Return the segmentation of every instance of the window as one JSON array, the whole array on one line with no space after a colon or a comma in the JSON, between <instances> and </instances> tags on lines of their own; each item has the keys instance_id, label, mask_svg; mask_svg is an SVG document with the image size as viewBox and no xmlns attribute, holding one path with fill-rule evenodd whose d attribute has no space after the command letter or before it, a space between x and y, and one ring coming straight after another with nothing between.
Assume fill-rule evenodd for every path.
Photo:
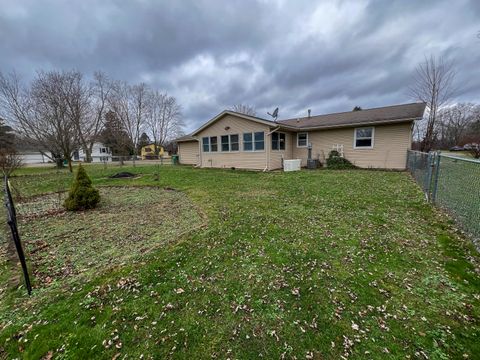
<instances>
[{"instance_id":1,"label":"window","mask_svg":"<svg viewBox=\"0 0 480 360\"><path fill-rule=\"evenodd\" d=\"M228 135L224 135L222 136L221 137L221 150L222 152L226 152L230 151L229 138L229 136Z\"/></svg>"},{"instance_id":2,"label":"window","mask_svg":"<svg viewBox=\"0 0 480 360\"><path fill-rule=\"evenodd\" d=\"M297 136L297 147L307 147L308 145L308 133L298 133Z\"/></svg>"},{"instance_id":3,"label":"window","mask_svg":"<svg viewBox=\"0 0 480 360\"><path fill-rule=\"evenodd\" d=\"M211 137L210 138L210 151L213 152L217 152L218 150L217 137L215 136Z\"/></svg>"},{"instance_id":4,"label":"window","mask_svg":"<svg viewBox=\"0 0 480 360\"><path fill-rule=\"evenodd\" d=\"M203 137L202 139L203 151L205 152L209 152L210 150L210 142L208 137Z\"/></svg>"},{"instance_id":5,"label":"window","mask_svg":"<svg viewBox=\"0 0 480 360\"><path fill-rule=\"evenodd\" d=\"M222 135L221 138L221 152L238 151L239 149L239 135L237 134L233 134L231 135Z\"/></svg>"},{"instance_id":6,"label":"window","mask_svg":"<svg viewBox=\"0 0 480 360\"><path fill-rule=\"evenodd\" d=\"M253 133L244 133L243 136L243 150L246 151L259 151L264 150L265 146L264 143L264 132L257 132Z\"/></svg>"},{"instance_id":7,"label":"window","mask_svg":"<svg viewBox=\"0 0 480 360\"><path fill-rule=\"evenodd\" d=\"M239 151L239 135L237 134L234 134L230 135L230 151Z\"/></svg>"},{"instance_id":8,"label":"window","mask_svg":"<svg viewBox=\"0 0 480 360\"><path fill-rule=\"evenodd\" d=\"M374 129L373 127L369 127L367 128L357 128L355 129L354 138L354 148L373 148L374 136Z\"/></svg>"},{"instance_id":9,"label":"window","mask_svg":"<svg viewBox=\"0 0 480 360\"><path fill-rule=\"evenodd\" d=\"M260 150L264 150L264 132L255 132L254 135L254 150L256 151Z\"/></svg>"},{"instance_id":10,"label":"window","mask_svg":"<svg viewBox=\"0 0 480 360\"><path fill-rule=\"evenodd\" d=\"M252 133L244 133L243 136L243 150L246 151L253 151L253 140Z\"/></svg>"},{"instance_id":11,"label":"window","mask_svg":"<svg viewBox=\"0 0 480 360\"><path fill-rule=\"evenodd\" d=\"M285 145L286 137L285 133L279 133L276 132L272 133L272 150L285 150Z\"/></svg>"},{"instance_id":12,"label":"window","mask_svg":"<svg viewBox=\"0 0 480 360\"><path fill-rule=\"evenodd\" d=\"M101 153L106 153L106 148L101 148Z\"/></svg>"}]
</instances>

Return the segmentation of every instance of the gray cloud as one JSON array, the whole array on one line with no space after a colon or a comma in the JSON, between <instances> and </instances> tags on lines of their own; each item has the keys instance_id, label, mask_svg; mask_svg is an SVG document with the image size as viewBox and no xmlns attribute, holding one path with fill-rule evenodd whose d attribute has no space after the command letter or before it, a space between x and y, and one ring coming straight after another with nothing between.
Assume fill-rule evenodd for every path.
<instances>
[{"instance_id":1,"label":"gray cloud","mask_svg":"<svg viewBox=\"0 0 480 360\"><path fill-rule=\"evenodd\" d=\"M183 107L188 130L192 130L225 108L240 102L255 105L260 116L279 105L281 117L304 115L308 107L315 113L350 110L353 106L372 107L408 101L407 88L411 83L415 67L427 55L444 55L456 61L458 72L458 101L479 101L480 75L479 2L475 0L467 1L434 0L426 1L341 0L326 2L270 0L250 1L132 1L112 0L75 2L0 0L0 71L14 70L29 80L38 69L78 69L88 74L100 69L115 78L136 82L144 81L176 96Z\"/></svg>"}]
</instances>

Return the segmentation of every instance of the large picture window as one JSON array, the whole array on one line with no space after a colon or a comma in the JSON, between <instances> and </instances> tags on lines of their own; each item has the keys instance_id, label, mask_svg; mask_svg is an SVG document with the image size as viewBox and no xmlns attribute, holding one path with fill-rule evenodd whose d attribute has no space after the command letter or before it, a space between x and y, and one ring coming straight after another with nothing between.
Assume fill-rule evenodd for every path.
<instances>
[{"instance_id":1,"label":"large picture window","mask_svg":"<svg viewBox=\"0 0 480 360\"><path fill-rule=\"evenodd\" d=\"M297 133L297 147L307 147L308 145L308 133Z\"/></svg>"},{"instance_id":2,"label":"large picture window","mask_svg":"<svg viewBox=\"0 0 480 360\"><path fill-rule=\"evenodd\" d=\"M285 145L286 137L285 133L281 133L275 132L271 134L272 136L272 150L285 150Z\"/></svg>"},{"instance_id":3,"label":"large picture window","mask_svg":"<svg viewBox=\"0 0 480 360\"><path fill-rule=\"evenodd\" d=\"M364 149L373 148L374 140L374 128L372 127L366 127L362 128L356 128L354 134L354 148L359 149L366 148Z\"/></svg>"}]
</instances>

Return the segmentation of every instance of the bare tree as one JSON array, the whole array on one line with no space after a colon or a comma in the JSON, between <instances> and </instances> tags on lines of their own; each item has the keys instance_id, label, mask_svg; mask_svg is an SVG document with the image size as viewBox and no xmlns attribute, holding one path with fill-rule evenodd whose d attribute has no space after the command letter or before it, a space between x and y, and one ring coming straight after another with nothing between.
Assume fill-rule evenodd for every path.
<instances>
[{"instance_id":1,"label":"bare tree","mask_svg":"<svg viewBox=\"0 0 480 360\"><path fill-rule=\"evenodd\" d=\"M181 116L181 109L174 96L170 96L166 93L161 93L157 91L151 91L149 97L147 114L146 119L146 125L155 145L155 155L158 155L161 146L165 146L169 140L171 140L177 137L182 133L183 123Z\"/></svg>"},{"instance_id":2,"label":"bare tree","mask_svg":"<svg viewBox=\"0 0 480 360\"><path fill-rule=\"evenodd\" d=\"M453 106L441 109L438 114L438 129L437 131L440 144L443 147L450 147L455 145L459 145L463 138L466 136L470 126L477 118L480 113L480 106L472 103L459 103Z\"/></svg>"},{"instance_id":3,"label":"bare tree","mask_svg":"<svg viewBox=\"0 0 480 360\"><path fill-rule=\"evenodd\" d=\"M78 74L80 82L76 87L77 95L73 100L72 111L76 116L74 118L80 144L85 152L87 162L92 162L92 150L94 143L98 140L103 129L103 122L105 114L107 110L107 100L112 88L112 83L104 73L95 71L92 83L88 84L81 82L81 74Z\"/></svg>"},{"instance_id":4,"label":"bare tree","mask_svg":"<svg viewBox=\"0 0 480 360\"><path fill-rule=\"evenodd\" d=\"M65 72L51 71L49 72L39 72L29 87L22 87L19 79L14 72L7 76L0 74L0 91L1 105L3 110L26 140L37 145L45 155L56 161L58 166L64 158L68 161L70 171L72 171L72 154L78 144L76 127L73 119L77 114L70 105L76 102L71 98L77 96L75 86L77 79L75 72Z\"/></svg>"},{"instance_id":5,"label":"bare tree","mask_svg":"<svg viewBox=\"0 0 480 360\"><path fill-rule=\"evenodd\" d=\"M425 61L417 66L415 82L410 89L411 97L415 99L426 103L428 116L427 120L427 124L422 142L421 151L430 151L433 145L435 137L435 123L437 119L437 115L440 108L450 100L454 92L453 83L455 76L453 62L449 62L441 57L437 59L433 56L429 58L425 58Z\"/></svg>"},{"instance_id":6,"label":"bare tree","mask_svg":"<svg viewBox=\"0 0 480 360\"><path fill-rule=\"evenodd\" d=\"M241 104L236 104L232 106L231 110L236 112L251 116L256 116L256 111L254 107L246 104L243 104L239 103Z\"/></svg>"},{"instance_id":7,"label":"bare tree","mask_svg":"<svg viewBox=\"0 0 480 360\"><path fill-rule=\"evenodd\" d=\"M148 88L146 84L143 83L131 86L125 82L118 81L113 84L111 92L111 96L107 97L110 107L120 121L131 143L131 147L134 153L134 161L137 154L137 148L145 123L147 107Z\"/></svg>"}]
</instances>

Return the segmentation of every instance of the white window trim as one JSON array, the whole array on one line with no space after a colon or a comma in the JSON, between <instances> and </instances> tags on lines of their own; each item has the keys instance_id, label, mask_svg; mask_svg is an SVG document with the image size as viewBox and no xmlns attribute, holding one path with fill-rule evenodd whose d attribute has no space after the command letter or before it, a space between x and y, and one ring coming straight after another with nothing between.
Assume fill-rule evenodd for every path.
<instances>
[{"instance_id":1,"label":"white window trim","mask_svg":"<svg viewBox=\"0 0 480 360\"><path fill-rule=\"evenodd\" d=\"M286 151L287 145L287 134L284 132L280 132L276 131L271 134L270 144L271 148L271 151ZM273 135L274 133L283 134L285 135L285 140L284 145L285 143L285 147L284 149L280 149L280 146L279 147L278 149L273 149ZM280 134L278 139L279 145L280 143Z\"/></svg>"},{"instance_id":2,"label":"white window trim","mask_svg":"<svg viewBox=\"0 0 480 360\"><path fill-rule=\"evenodd\" d=\"M297 133L297 148L306 148L308 147L309 139L309 133L307 132L301 132ZM306 141L306 145L302 146L299 145L299 135L301 134L306 134L307 136Z\"/></svg>"},{"instance_id":3,"label":"white window trim","mask_svg":"<svg viewBox=\"0 0 480 360\"><path fill-rule=\"evenodd\" d=\"M354 135L353 148L356 149L372 149L374 148L375 128L376 127L370 126L368 127L359 127L354 129ZM357 129L372 129L371 144L371 146L356 146L357 136ZM370 139L365 137L364 137L362 138L358 138L361 139Z\"/></svg>"}]
</instances>

